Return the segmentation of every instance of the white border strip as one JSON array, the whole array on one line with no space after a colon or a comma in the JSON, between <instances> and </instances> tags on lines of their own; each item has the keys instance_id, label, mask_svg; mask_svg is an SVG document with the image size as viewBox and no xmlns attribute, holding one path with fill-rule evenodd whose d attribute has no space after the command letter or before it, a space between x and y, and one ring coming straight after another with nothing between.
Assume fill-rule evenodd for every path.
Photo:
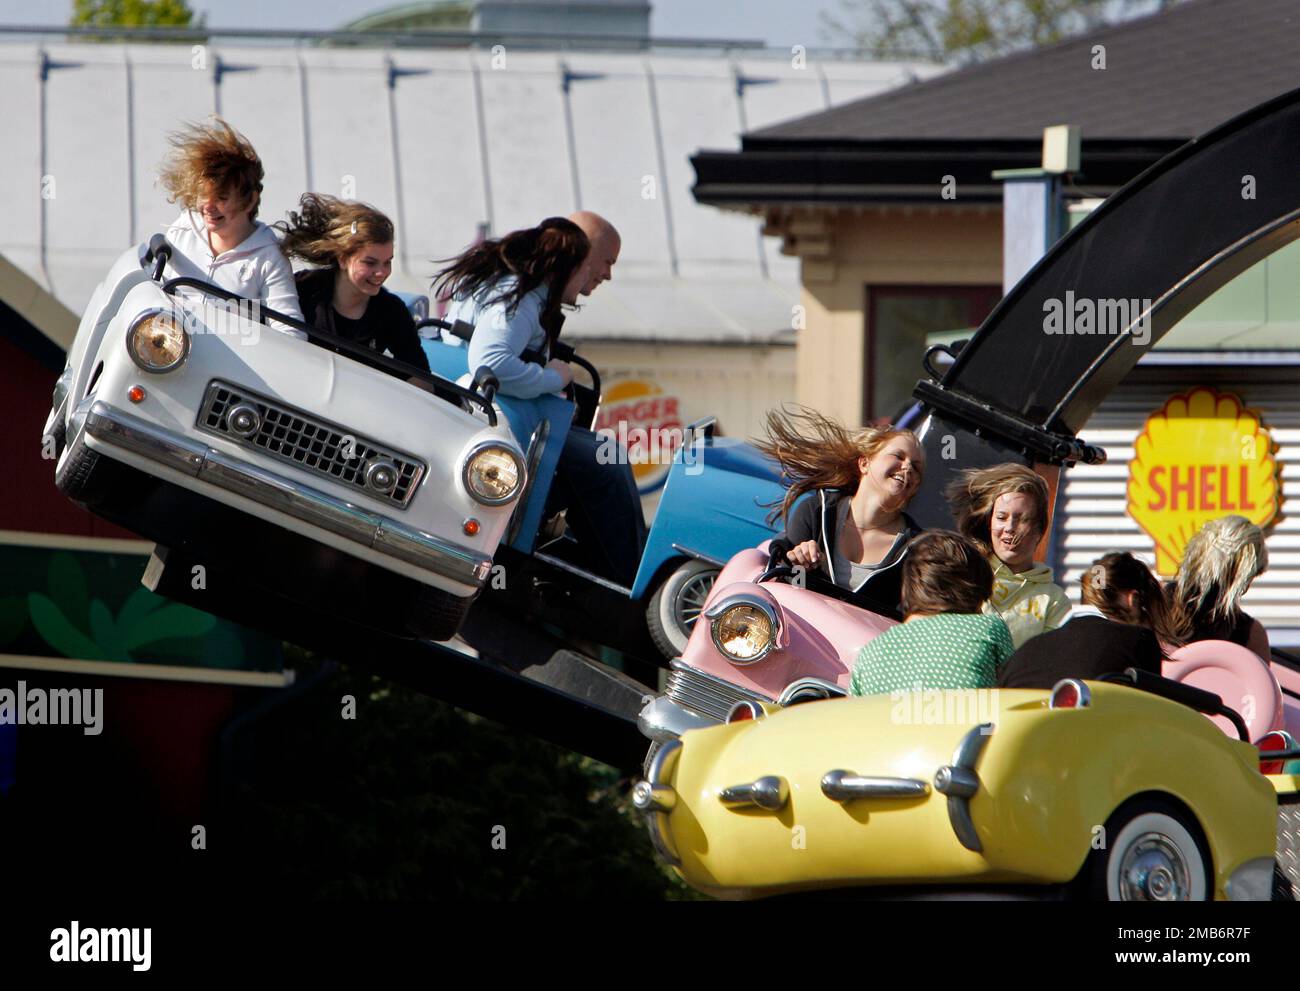
<instances>
[{"instance_id":1,"label":"white border strip","mask_svg":"<svg viewBox=\"0 0 1300 991\"><path fill-rule=\"evenodd\" d=\"M290 670L277 673L137 663L95 661L39 656L0 654L0 668L61 672L83 675L230 685L253 687L286 687L294 682L294 672Z\"/></svg>"},{"instance_id":2,"label":"white border strip","mask_svg":"<svg viewBox=\"0 0 1300 991\"><path fill-rule=\"evenodd\" d=\"M37 532L0 530L0 544L19 546L134 554L146 556L151 553L154 545L152 541Z\"/></svg>"}]
</instances>

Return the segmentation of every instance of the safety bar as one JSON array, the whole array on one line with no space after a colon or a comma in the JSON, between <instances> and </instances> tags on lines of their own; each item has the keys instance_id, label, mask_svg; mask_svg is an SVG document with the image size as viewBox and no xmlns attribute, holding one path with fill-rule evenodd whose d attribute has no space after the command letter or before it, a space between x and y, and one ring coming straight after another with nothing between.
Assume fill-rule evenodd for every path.
<instances>
[{"instance_id":1,"label":"safety bar","mask_svg":"<svg viewBox=\"0 0 1300 991\"><path fill-rule=\"evenodd\" d=\"M172 296L181 288L190 288L228 301L248 303L257 320L265 325L270 318L307 333L311 338L326 342L365 364L398 377L413 379L432 387L435 392L445 392L478 405L483 409L491 426L497 426L496 412L490 399L425 370L385 355L335 334L309 325L304 322L220 287L194 277L177 277L162 283L162 290Z\"/></svg>"},{"instance_id":2,"label":"safety bar","mask_svg":"<svg viewBox=\"0 0 1300 991\"><path fill-rule=\"evenodd\" d=\"M1250 742L1248 729L1241 715L1223 703L1222 698L1217 694L1129 666L1122 674L1106 675L1102 681L1126 681L1137 689L1183 704L1208 715L1224 716L1232 723L1242 741ZM1268 759L1279 759L1273 755Z\"/></svg>"}]
</instances>

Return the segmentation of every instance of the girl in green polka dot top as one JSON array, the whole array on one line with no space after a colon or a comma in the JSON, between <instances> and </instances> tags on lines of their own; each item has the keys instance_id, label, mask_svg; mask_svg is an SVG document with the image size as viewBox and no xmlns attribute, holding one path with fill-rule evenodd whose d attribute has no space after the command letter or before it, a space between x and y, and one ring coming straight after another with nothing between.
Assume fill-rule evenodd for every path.
<instances>
[{"instance_id":1,"label":"girl in green polka dot top","mask_svg":"<svg viewBox=\"0 0 1300 991\"><path fill-rule=\"evenodd\" d=\"M996 686L998 669L1014 651L1008 626L999 616L980 613L982 606L992 593L994 581L991 567L978 548L968 539L952 531L935 530L921 534L910 543L903 565L901 603L905 616L904 622L880 634L860 650L853 672L849 693L859 696L901 691L986 688Z\"/></svg>"}]
</instances>

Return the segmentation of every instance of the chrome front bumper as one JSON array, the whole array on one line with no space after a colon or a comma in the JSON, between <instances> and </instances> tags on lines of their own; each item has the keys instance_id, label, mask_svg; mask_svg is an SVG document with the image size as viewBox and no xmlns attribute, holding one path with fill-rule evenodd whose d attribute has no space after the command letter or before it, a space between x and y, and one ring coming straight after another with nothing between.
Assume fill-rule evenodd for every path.
<instances>
[{"instance_id":1,"label":"chrome front bumper","mask_svg":"<svg viewBox=\"0 0 1300 991\"><path fill-rule=\"evenodd\" d=\"M86 408L78 408L69 424L69 443L83 443L86 435L105 447L116 448L196 478L208 484L364 546L383 555L465 585L481 588L490 573L492 558L451 543L229 455L190 438L165 429L101 401L95 401Z\"/></svg>"}]
</instances>

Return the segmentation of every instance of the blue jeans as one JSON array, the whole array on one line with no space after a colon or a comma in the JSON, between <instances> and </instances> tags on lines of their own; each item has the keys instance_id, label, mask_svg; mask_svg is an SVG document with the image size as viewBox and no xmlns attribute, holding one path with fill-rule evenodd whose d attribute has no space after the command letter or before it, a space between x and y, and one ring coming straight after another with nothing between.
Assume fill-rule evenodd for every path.
<instances>
[{"instance_id":1,"label":"blue jeans","mask_svg":"<svg viewBox=\"0 0 1300 991\"><path fill-rule=\"evenodd\" d=\"M640 499L629 463L601 464L596 458L603 439L590 430L572 426L560 455L557 471L548 504L548 511L567 508L567 521L580 545L598 573L630 588L636 574L646 538L646 530Z\"/></svg>"}]
</instances>

